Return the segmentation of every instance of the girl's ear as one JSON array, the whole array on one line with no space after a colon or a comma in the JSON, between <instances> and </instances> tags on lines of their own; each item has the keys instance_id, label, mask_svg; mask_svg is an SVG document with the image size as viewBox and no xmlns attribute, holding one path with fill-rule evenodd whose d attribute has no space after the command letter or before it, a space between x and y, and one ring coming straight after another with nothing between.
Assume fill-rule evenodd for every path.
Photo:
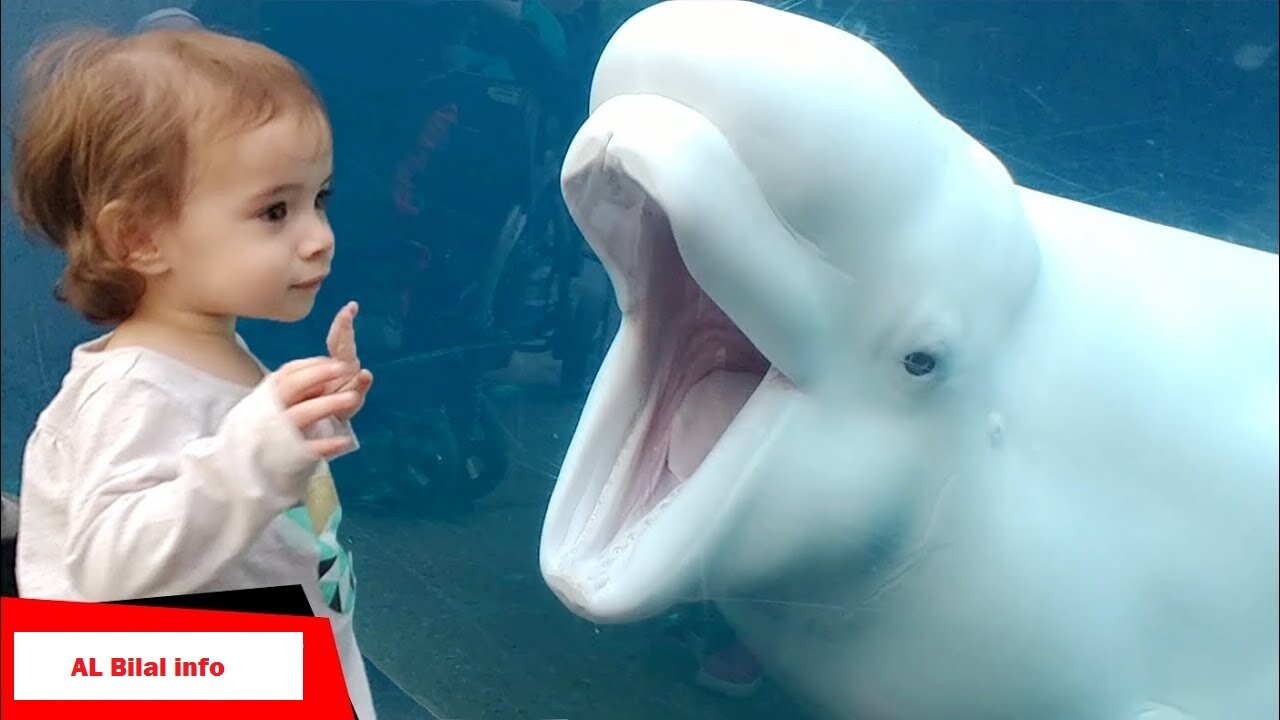
<instances>
[{"instance_id":1,"label":"girl's ear","mask_svg":"<svg viewBox=\"0 0 1280 720\"><path fill-rule=\"evenodd\" d=\"M129 268L145 276L161 275L169 270L169 266L154 237L137 219L137 214L125 201L113 200L105 205L97 216L95 228L107 251L113 257L118 258Z\"/></svg>"}]
</instances>

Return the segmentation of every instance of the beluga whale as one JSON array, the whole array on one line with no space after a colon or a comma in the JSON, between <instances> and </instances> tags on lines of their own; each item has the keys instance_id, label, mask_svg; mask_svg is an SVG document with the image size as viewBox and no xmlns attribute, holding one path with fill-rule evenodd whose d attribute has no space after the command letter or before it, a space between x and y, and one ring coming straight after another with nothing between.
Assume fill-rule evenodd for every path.
<instances>
[{"instance_id":1,"label":"beluga whale","mask_svg":"<svg viewBox=\"0 0 1280 720\"><path fill-rule=\"evenodd\" d=\"M597 624L637 622L687 601L713 600L775 681L820 718L863 720L1273 720L1278 712L1278 276L1277 255L1019 186L995 155L935 109L880 50L841 29L749 1L670 0L632 15L611 37L594 73L589 112L562 161L561 188L571 215L609 274L623 318L585 402L547 508L539 548L542 578L569 611Z\"/></svg>"}]
</instances>

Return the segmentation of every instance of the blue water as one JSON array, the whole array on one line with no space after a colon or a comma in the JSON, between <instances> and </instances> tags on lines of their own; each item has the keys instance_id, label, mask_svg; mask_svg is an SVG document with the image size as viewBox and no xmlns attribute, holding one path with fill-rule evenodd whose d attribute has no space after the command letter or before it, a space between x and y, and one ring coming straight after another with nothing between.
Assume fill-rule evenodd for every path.
<instances>
[{"instance_id":1,"label":"blue water","mask_svg":"<svg viewBox=\"0 0 1280 720\"><path fill-rule=\"evenodd\" d=\"M319 351L328 321L343 301L359 299L361 355L378 371L378 385L357 425L366 449L334 467L347 508L344 529L357 560L361 597L357 623L383 717L522 718L805 718L803 711L768 683L749 699L728 699L696 687L694 658L657 622L599 629L573 617L552 598L538 576L536 548L542 513L587 387L617 320L610 289L565 212L557 186L558 159L585 113L590 71L610 31L645 2L524 2L518 22L486 9L482 3L303 0L198 0L187 7L208 25L263 41L304 65L331 109L337 146L337 192L330 209L339 244L338 263L310 321L291 326L245 323L241 332L269 363ZM996 152L1021 184L1273 252L1277 250L1277 4L1273 2L986 2L807 2L776 3L868 37L890 57L933 104ZM23 238L7 206L3 214L3 444L0 450L4 489L18 493L21 448L37 413L55 390L72 346L95 333L50 297L59 257ZM3 111L11 114L16 63L37 34L64 22L95 22L126 29L164 1L8 0L3 5Z\"/></svg>"}]
</instances>

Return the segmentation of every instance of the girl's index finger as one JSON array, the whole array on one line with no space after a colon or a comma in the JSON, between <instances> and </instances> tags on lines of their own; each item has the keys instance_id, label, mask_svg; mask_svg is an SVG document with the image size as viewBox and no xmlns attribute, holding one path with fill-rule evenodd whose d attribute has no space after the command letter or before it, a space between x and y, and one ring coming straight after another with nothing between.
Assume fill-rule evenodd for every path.
<instances>
[{"instance_id":1,"label":"girl's index finger","mask_svg":"<svg viewBox=\"0 0 1280 720\"><path fill-rule=\"evenodd\" d=\"M355 362L357 357L355 347L354 324L354 318L358 310L358 305L353 301L346 304L336 315L330 329L326 343L331 357L348 362Z\"/></svg>"}]
</instances>

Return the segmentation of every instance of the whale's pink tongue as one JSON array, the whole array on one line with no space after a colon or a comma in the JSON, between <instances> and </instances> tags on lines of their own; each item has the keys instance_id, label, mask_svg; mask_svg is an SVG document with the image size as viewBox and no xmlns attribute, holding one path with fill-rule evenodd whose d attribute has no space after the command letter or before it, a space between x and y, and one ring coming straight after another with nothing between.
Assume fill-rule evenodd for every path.
<instances>
[{"instance_id":1,"label":"whale's pink tongue","mask_svg":"<svg viewBox=\"0 0 1280 720\"><path fill-rule=\"evenodd\" d=\"M668 467L682 482L694 473L759 384L761 377L751 373L715 371L691 387L674 415L671 426Z\"/></svg>"}]
</instances>

